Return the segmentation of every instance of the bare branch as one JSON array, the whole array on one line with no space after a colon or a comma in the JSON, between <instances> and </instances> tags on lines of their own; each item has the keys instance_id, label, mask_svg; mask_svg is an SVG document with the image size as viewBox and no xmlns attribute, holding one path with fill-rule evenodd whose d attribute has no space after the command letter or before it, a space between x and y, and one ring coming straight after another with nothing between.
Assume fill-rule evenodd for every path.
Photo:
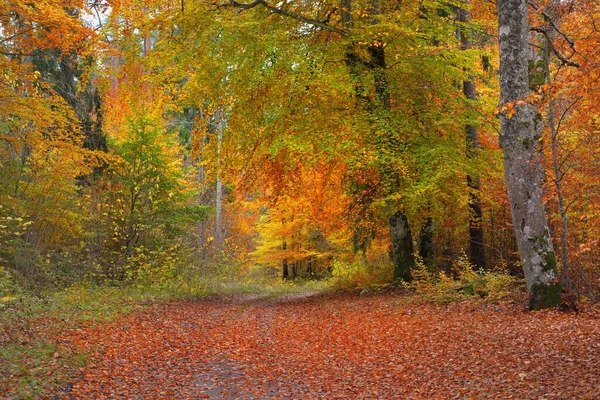
<instances>
[{"instance_id":1,"label":"bare branch","mask_svg":"<svg viewBox=\"0 0 600 400\"><path fill-rule=\"evenodd\" d=\"M543 27L531 27L530 30L541 33L544 35L550 48L550 49L563 64L574 67L579 68L580 64L576 62L572 61L568 59L564 56L557 50L548 34L548 30Z\"/></svg>"},{"instance_id":2,"label":"bare branch","mask_svg":"<svg viewBox=\"0 0 600 400\"><path fill-rule=\"evenodd\" d=\"M542 9L541 13L545 20L545 21L549 23L552 28L564 38L573 50L575 49L575 45L573 41L569 37L569 36L560 29L555 22L553 17L549 15L546 11ZM539 12L540 8L533 0L529 0L529 4L532 6L535 11Z\"/></svg>"},{"instance_id":3,"label":"bare branch","mask_svg":"<svg viewBox=\"0 0 600 400\"><path fill-rule=\"evenodd\" d=\"M261 6L273 13L289 17L291 18L322 29L339 34L343 36L348 36L349 32L328 24L327 22L330 17L329 15L325 21L322 21L307 17L301 14L289 11L282 8L271 5L265 0L254 0L248 3L240 2L236 0L229 0L229 3L220 5L223 6L230 6L236 8L245 10L255 8L253 7Z\"/></svg>"},{"instance_id":4,"label":"bare branch","mask_svg":"<svg viewBox=\"0 0 600 400\"><path fill-rule=\"evenodd\" d=\"M561 128L561 126L566 116L572 107L576 105L582 98L583 100L583 96L580 96L572 102L571 103L563 112L560 117L556 128L556 135L557 137L560 132Z\"/></svg>"}]
</instances>

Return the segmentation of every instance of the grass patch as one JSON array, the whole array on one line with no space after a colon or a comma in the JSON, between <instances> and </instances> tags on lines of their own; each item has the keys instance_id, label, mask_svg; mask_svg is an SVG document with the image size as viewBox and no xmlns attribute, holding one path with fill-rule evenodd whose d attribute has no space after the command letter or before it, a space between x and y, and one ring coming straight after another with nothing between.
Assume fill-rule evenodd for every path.
<instances>
[{"instance_id":1,"label":"grass patch","mask_svg":"<svg viewBox=\"0 0 600 400\"><path fill-rule=\"evenodd\" d=\"M60 391L72 377L77 369L86 363L86 355L76 353L62 347L55 338L60 331L75 328L91 322L99 323L111 320L120 315L143 307L145 296L140 292L132 293L131 290L125 289L78 285L57 293L47 293L38 296L22 293L6 302L0 310L0 393L5 394L7 398L22 399L33 399L49 393Z\"/></svg>"}]
</instances>

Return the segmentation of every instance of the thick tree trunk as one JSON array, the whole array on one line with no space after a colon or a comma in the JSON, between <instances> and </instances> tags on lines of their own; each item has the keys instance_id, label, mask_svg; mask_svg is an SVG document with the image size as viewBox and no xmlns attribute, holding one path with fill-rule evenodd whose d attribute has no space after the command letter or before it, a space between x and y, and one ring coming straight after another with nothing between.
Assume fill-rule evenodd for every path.
<instances>
[{"instance_id":1,"label":"thick tree trunk","mask_svg":"<svg viewBox=\"0 0 600 400\"><path fill-rule=\"evenodd\" d=\"M480 186L480 177L467 175L467 182L469 193L469 262L478 269L484 269L486 266L484 235L482 223L482 210L481 201L479 196ZM467 147L466 152L468 158L473 158L476 156L478 147L478 132L476 127L471 124L466 124L466 143ZM466 98L473 101L477 100L477 93L475 83L470 76L469 79L463 82L463 93ZM459 32L462 50L467 50L473 47L468 34L464 27ZM457 18L459 22L466 23L470 21L471 17L469 11L460 8L457 12Z\"/></svg>"},{"instance_id":2,"label":"thick tree trunk","mask_svg":"<svg viewBox=\"0 0 600 400\"><path fill-rule=\"evenodd\" d=\"M393 276L395 281L401 279L405 281L410 281L412 277L411 272L415 264L411 231L410 231L407 217L402 211L398 210L389 218L392 247L392 257L394 265L394 272ZM386 65L385 48L382 41L374 40L369 47L370 61L369 66L372 70L375 84L376 104L371 104L372 112L376 112L378 108L384 111L384 115L389 113L391 109L391 102L386 71ZM375 0L372 3L371 15L375 15L379 14L379 2Z\"/></svg>"},{"instance_id":3,"label":"thick tree trunk","mask_svg":"<svg viewBox=\"0 0 600 400\"><path fill-rule=\"evenodd\" d=\"M499 23L501 104L506 106L506 112L500 115L501 127L500 143L504 153L504 167L513 223L520 257L528 288L531 294L530 309L539 309L557 306L560 302L561 287L557 277L556 260L543 207L541 180L543 172L538 142L541 137L541 119L535 107L524 102L517 105L517 101L525 99L530 92L528 78L528 60L530 53L527 2L523 0L499 0L497 4Z\"/></svg>"},{"instance_id":4,"label":"thick tree trunk","mask_svg":"<svg viewBox=\"0 0 600 400\"><path fill-rule=\"evenodd\" d=\"M392 238L392 257L394 265L394 272L393 277L394 281L398 280L409 281L411 280L411 271L414 267L414 261L413 246L411 232L409 228L407 217L401 212L399 211L389 217L391 240Z\"/></svg>"}]
</instances>

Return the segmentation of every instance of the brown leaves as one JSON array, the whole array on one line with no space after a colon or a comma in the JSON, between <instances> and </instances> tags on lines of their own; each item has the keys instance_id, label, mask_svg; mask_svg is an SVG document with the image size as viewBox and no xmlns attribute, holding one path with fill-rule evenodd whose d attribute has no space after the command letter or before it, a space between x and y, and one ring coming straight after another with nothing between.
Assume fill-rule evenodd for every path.
<instances>
[{"instance_id":1,"label":"brown leaves","mask_svg":"<svg viewBox=\"0 0 600 400\"><path fill-rule=\"evenodd\" d=\"M79 399L113 397L122 398L307 398L445 398L512 398L529 399L592 398L600 396L598 348L600 344L600 325L596 316L587 311L579 315L554 312L524 313L511 304L481 310L460 306L444 307L409 304L403 298L388 295L379 297L340 297L296 299L269 299L249 302L236 297L209 301L178 303L160 306L146 313L128 317L110 325L69 333L63 340L74 343L83 338L79 345L97 349L88 368L81 372L70 396Z\"/></svg>"}]
</instances>

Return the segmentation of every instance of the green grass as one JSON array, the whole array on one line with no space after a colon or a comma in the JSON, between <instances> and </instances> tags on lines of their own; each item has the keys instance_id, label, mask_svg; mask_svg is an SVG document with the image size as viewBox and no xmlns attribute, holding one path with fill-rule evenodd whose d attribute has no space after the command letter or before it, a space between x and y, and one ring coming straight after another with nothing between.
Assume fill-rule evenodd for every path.
<instances>
[{"instance_id":1,"label":"green grass","mask_svg":"<svg viewBox=\"0 0 600 400\"><path fill-rule=\"evenodd\" d=\"M59 354L58 344L46 339L24 344L11 343L0 348L0 358L4 364L5 374L17 384L10 397L14 396L18 399L30 399L37 398L49 389L59 387L64 384L69 377L69 371L86 362L82 354Z\"/></svg>"}]
</instances>

